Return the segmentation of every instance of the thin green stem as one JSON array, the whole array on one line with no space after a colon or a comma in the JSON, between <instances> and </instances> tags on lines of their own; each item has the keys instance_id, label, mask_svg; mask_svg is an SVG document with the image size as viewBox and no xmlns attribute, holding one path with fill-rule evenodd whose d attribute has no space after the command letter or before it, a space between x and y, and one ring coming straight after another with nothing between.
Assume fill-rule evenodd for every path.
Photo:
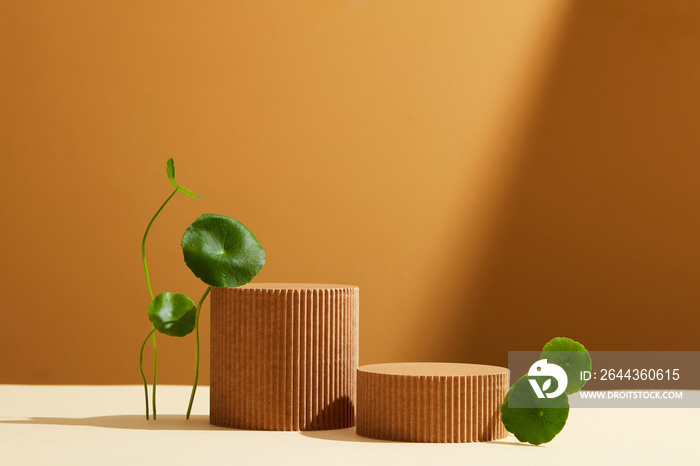
<instances>
[{"instance_id":1,"label":"thin green stem","mask_svg":"<svg viewBox=\"0 0 700 466\"><path fill-rule=\"evenodd\" d=\"M154 421L157 419L156 400L157 371L157 350L156 341L155 328L153 324L151 326L153 353L154 356L153 361L153 383L152 396L153 416Z\"/></svg>"},{"instance_id":2,"label":"thin green stem","mask_svg":"<svg viewBox=\"0 0 700 466\"><path fill-rule=\"evenodd\" d=\"M196 314L194 331L195 335L195 375L190 399L187 411L186 418L189 420L197 387L198 381L200 353L199 336L199 318L202 305L212 287L210 284L206 289L199 302L197 307Z\"/></svg>"},{"instance_id":3,"label":"thin green stem","mask_svg":"<svg viewBox=\"0 0 700 466\"><path fill-rule=\"evenodd\" d=\"M147 236L149 232L152 225L159 214L167 204L170 200L178 191L176 188L172 193L161 206L155 214L149 223L143 237L141 250L142 256L142 260L144 268L147 284L151 300L153 300L154 296L152 290L149 275L146 259L145 253L146 243Z\"/></svg>"},{"instance_id":4,"label":"thin green stem","mask_svg":"<svg viewBox=\"0 0 700 466\"><path fill-rule=\"evenodd\" d=\"M147 383L143 369L143 354L145 346L151 336L155 331L155 329L152 329L147 336L144 341L142 345L140 350L139 367L140 373L143 381L145 393L146 420L149 420L149 411L148 392Z\"/></svg>"},{"instance_id":5,"label":"thin green stem","mask_svg":"<svg viewBox=\"0 0 700 466\"><path fill-rule=\"evenodd\" d=\"M157 211L149 223L146 229L143 237L141 251L143 264L147 285L151 300L155 299L154 298L150 280L146 258L146 239L152 225L157 217L166 205L178 191L176 188L171 195L166 200ZM157 374L157 349L155 333L155 329L153 325L151 325L151 332L148 336L152 335L152 339L154 358L153 367L154 371L153 378L152 402L153 406L153 418L156 419L156 396ZM145 384L146 398L148 397L147 391L147 387Z\"/></svg>"}]
</instances>

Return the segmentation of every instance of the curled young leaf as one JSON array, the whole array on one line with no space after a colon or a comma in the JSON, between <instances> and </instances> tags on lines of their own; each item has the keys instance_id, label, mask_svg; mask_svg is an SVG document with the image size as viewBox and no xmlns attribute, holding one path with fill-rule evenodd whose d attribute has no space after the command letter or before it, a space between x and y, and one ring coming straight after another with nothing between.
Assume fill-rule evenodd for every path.
<instances>
[{"instance_id":1,"label":"curled young leaf","mask_svg":"<svg viewBox=\"0 0 700 466\"><path fill-rule=\"evenodd\" d=\"M566 394L553 398L538 398L532 388L527 376L523 376L511 387L500 407L502 421L506 429L515 435L519 441L538 445L551 441L563 428L567 421L569 410L568 398ZM527 406L525 407L511 407L513 406Z\"/></svg>"},{"instance_id":2,"label":"curled young leaf","mask_svg":"<svg viewBox=\"0 0 700 466\"><path fill-rule=\"evenodd\" d=\"M584 386L587 381L580 376L582 371L592 372L592 363L590 355L586 349L581 343L565 337L556 337L548 342L543 348L540 359L547 359L549 363L555 364L561 367L566 372L568 379L568 384L565 392L570 395L577 392Z\"/></svg>"},{"instance_id":3,"label":"curled young leaf","mask_svg":"<svg viewBox=\"0 0 700 466\"><path fill-rule=\"evenodd\" d=\"M166 172L167 176L171 183L174 187L177 187L177 183L174 181L175 171L174 164L174 160L173 158L169 158L166 163Z\"/></svg>"},{"instance_id":4,"label":"curled young leaf","mask_svg":"<svg viewBox=\"0 0 700 466\"><path fill-rule=\"evenodd\" d=\"M148 307L148 317L158 331L170 336L181 337L186 335L192 332L195 326L196 312L196 307L192 300L184 294L165 292L156 296Z\"/></svg>"},{"instance_id":5,"label":"curled young leaf","mask_svg":"<svg viewBox=\"0 0 700 466\"><path fill-rule=\"evenodd\" d=\"M199 196L187 189L178 184L174 179L175 175L174 159L170 158L166 163L166 174L171 184L175 188L181 193L188 196L201 199L201 196Z\"/></svg>"},{"instance_id":6,"label":"curled young leaf","mask_svg":"<svg viewBox=\"0 0 700 466\"><path fill-rule=\"evenodd\" d=\"M264 265L265 255L263 248L252 233L241 223L231 218L215 214L204 214L198 218L186 229L181 242L185 262L192 272L206 284L216 287L235 287L243 285L251 281Z\"/></svg>"}]
</instances>

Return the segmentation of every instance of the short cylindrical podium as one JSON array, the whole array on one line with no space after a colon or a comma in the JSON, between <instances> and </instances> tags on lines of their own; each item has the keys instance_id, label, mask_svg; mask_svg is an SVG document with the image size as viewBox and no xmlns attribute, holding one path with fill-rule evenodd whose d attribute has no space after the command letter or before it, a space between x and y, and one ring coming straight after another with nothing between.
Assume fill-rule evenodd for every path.
<instances>
[{"instance_id":1,"label":"short cylindrical podium","mask_svg":"<svg viewBox=\"0 0 700 466\"><path fill-rule=\"evenodd\" d=\"M358 323L359 287L343 285L289 284L249 284L238 288L213 288L211 298L211 355L210 422L215 425L234 428L262 430L316 430L346 428L355 425L356 375L358 360Z\"/></svg>"},{"instance_id":2,"label":"short cylindrical podium","mask_svg":"<svg viewBox=\"0 0 700 466\"><path fill-rule=\"evenodd\" d=\"M507 368L485 365L441 363L397 363L361 366L358 372L357 435L386 440L423 442L464 442L485 441L504 438L508 435L500 419L500 406L509 388L509 372Z\"/></svg>"}]
</instances>

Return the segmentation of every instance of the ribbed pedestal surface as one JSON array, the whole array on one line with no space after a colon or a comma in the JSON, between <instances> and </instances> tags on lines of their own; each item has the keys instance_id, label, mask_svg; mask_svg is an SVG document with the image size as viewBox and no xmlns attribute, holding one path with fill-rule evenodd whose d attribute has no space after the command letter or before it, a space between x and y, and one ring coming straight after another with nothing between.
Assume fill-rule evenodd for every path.
<instances>
[{"instance_id":1,"label":"ribbed pedestal surface","mask_svg":"<svg viewBox=\"0 0 700 466\"><path fill-rule=\"evenodd\" d=\"M361 366L358 371L357 434L366 437L389 440L424 442L463 442L484 441L504 438L508 435L500 419L500 406L509 388L509 372L507 368L483 365L439 363L398 363Z\"/></svg>"},{"instance_id":2,"label":"ribbed pedestal surface","mask_svg":"<svg viewBox=\"0 0 700 466\"><path fill-rule=\"evenodd\" d=\"M313 430L347 428L355 425L356 373L358 362L358 320L359 288L344 285L277 284L251 284L236 288L213 288L211 298L211 365L210 422L217 426L261 430Z\"/></svg>"}]
</instances>

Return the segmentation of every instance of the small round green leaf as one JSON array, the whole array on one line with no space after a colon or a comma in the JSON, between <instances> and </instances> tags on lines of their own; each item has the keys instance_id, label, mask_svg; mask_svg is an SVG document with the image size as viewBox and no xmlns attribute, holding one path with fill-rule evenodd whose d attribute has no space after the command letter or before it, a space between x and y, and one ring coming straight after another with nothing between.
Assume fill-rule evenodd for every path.
<instances>
[{"instance_id":1,"label":"small round green leaf","mask_svg":"<svg viewBox=\"0 0 700 466\"><path fill-rule=\"evenodd\" d=\"M563 337L556 337L548 342L544 347L539 359L547 359L549 363L554 363L561 367L566 372L568 379L568 384L565 392L570 395L577 392L584 386L587 381L582 379L581 375L581 371L592 372L592 363L590 355L584 346L580 343L571 339Z\"/></svg>"},{"instance_id":2,"label":"small round green leaf","mask_svg":"<svg viewBox=\"0 0 700 466\"><path fill-rule=\"evenodd\" d=\"M196 306L190 298L183 294L164 292L156 296L148 307L148 317L158 331L170 336L182 337L193 331L195 325L196 313Z\"/></svg>"},{"instance_id":3,"label":"small round green leaf","mask_svg":"<svg viewBox=\"0 0 700 466\"><path fill-rule=\"evenodd\" d=\"M215 214L204 214L198 218L186 229L181 242L185 262L192 272L206 284L216 287L235 287L243 285L251 281L264 265L265 255L263 248L252 233L241 223L231 218Z\"/></svg>"},{"instance_id":4,"label":"small round green leaf","mask_svg":"<svg viewBox=\"0 0 700 466\"><path fill-rule=\"evenodd\" d=\"M172 186L176 188L179 192L190 197L197 198L201 199L202 198L194 193L178 184L174 179L175 175L174 159L170 158L166 163L166 174Z\"/></svg>"},{"instance_id":5,"label":"small round green leaf","mask_svg":"<svg viewBox=\"0 0 700 466\"><path fill-rule=\"evenodd\" d=\"M539 445L551 441L563 428L566 423L569 412L568 397L564 394L555 398L537 398L527 376L523 376L511 387L500 407L502 421L506 429L513 434L519 441ZM509 402L515 406L531 406L514 408L509 406Z\"/></svg>"}]
</instances>

